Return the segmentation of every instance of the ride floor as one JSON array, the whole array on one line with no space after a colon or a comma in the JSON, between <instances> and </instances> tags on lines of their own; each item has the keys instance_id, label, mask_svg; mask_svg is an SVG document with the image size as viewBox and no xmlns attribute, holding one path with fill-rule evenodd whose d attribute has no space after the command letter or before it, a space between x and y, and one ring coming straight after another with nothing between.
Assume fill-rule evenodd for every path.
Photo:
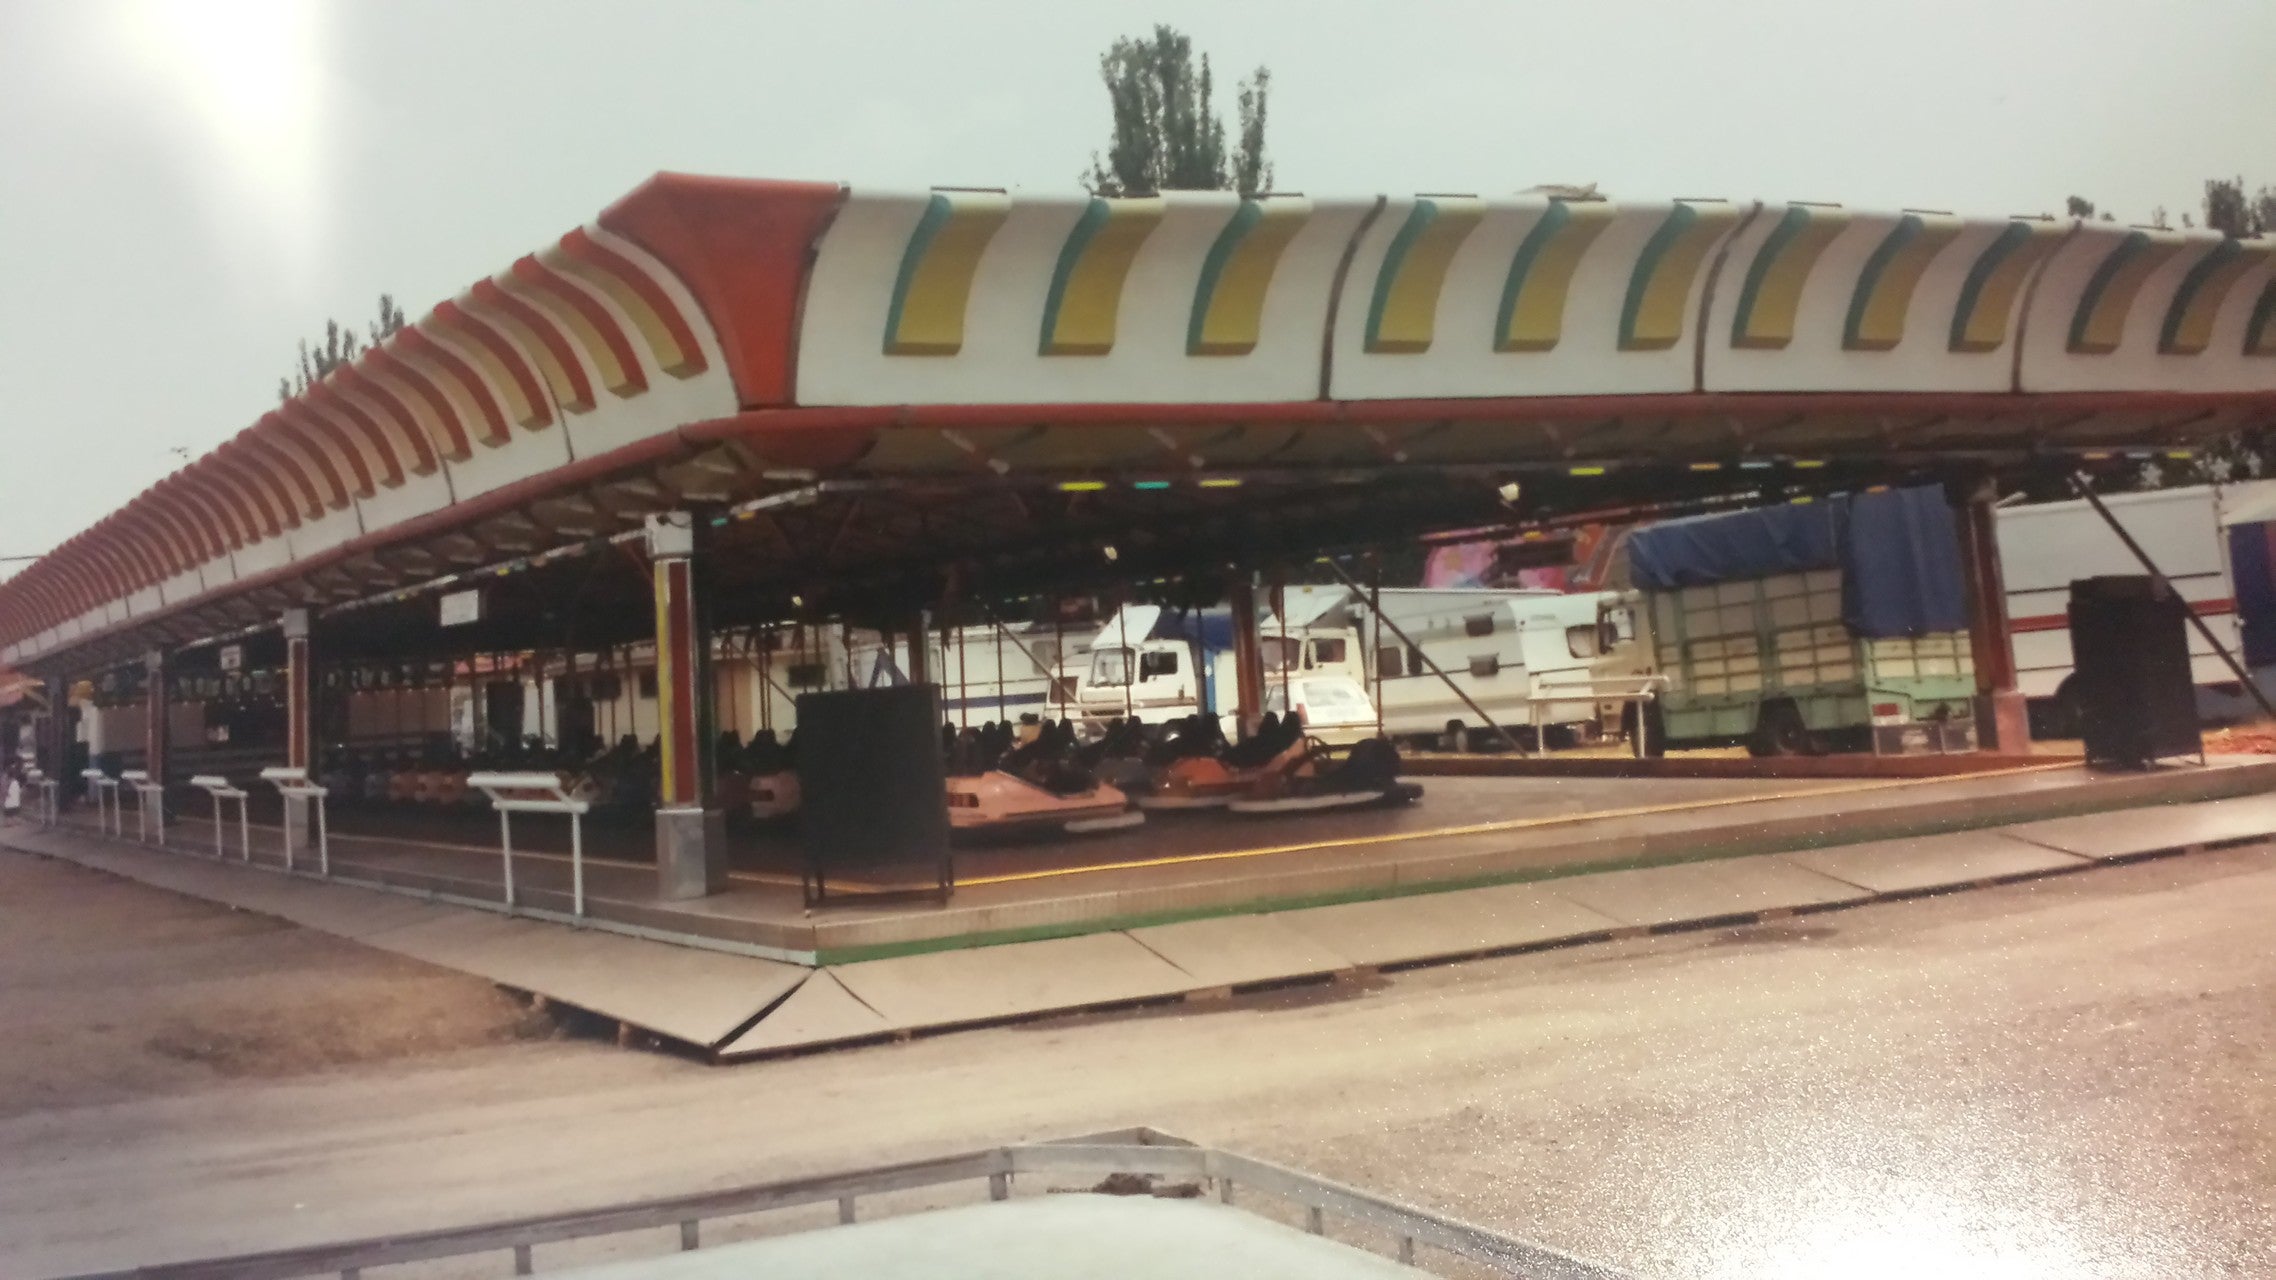
<instances>
[{"instance_id":1,"label":"ride floor","mask_svg":"<svg viewBox=\"0 0 2276 1280\"><path fill-rule=\"evenodd\" d=\"M670 902L656 897L651 825L625 817L589 819L584 833L586 912L598 921L712 941L804 963L1120 928L1134 921L1237 913L1722 856L1901 837L2120 807L2237 795L2276 783L2276 763L2242 758L2145 774L2093 774L2071 763L2035 764L1948 779L1784 779L1428 778L1420 802L1400 808L1252 818L1209 812L1152 815L1143 827L1099 836L957 847L954 892L946 903L910 892L927 883L924 869L832 877L829 903L809 909L802 884L803 853L794 829L733 831L726 891L705 898ZM331 872L344 878L486 903L504 897L497 817L480 811L353 806L332 813ZM572 910L567 819L521 814L513 824L518 905L563 914ZM169 832L171 848L210 855L215 847L209 808L192 798ZM282 845L273 800L253 809L252 860L281 866ZM233 820L224 838L230 859L241 856ZM314 851L301 847L295 865L311 870ZM92 814L81 809L66 821L92 827ZM138 826L130 802L123 823L130 836Z\"/></svg>"}]
</instances>

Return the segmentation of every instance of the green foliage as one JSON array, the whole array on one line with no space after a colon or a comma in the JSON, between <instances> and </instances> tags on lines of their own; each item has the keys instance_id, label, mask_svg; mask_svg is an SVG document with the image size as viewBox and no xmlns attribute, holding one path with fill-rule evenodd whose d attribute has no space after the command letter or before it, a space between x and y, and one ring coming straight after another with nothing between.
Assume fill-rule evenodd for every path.
<instances>
[{"instance_id":1,"label":"green foliage","mask_svg":"<svg viewBox=\"0 0 2276 1280\"><path fill-rule=\"evenodd\" d=\"M1113 113L1113 135L1104 158L1094 153L1087 186L1102 196L1144 196L1168 190L1237 190L1246 195L1269 188L1273 172L1265 154L1265 124L1269 71L1262 66L1238 87L1238 149L1228 158L1225 124L1215 111L1213 74L1206 54L1195 60L1190 37L1166 25L1157 25L1150 37L1118 39L1100 59L1100 71Z\"/></svg>"},{"instance_id":2,"label":"green foliage","mask_svg":"<svg viewBox=\"0 0 2276 1280\"><path fill-rule=\"evenodd\" d=\"M344 326L336 320L327 320L323 342L313 349L306 339L299 344L298 367L290 377L280 378L278 389L280 403L302 393L340 366L351 363L366 346L376 347L389 336L405 327L405 314L389 294L383 293L378 298L378 317L367 326L368 338L360 337L352 327Z\"/></svg>"},{"instance_id":3,"label":"green foliage","mask_svg":"<svg viewBox=\"0 0 2276 1280\"><path fill-rule=\"evenodd\" d=\"M2233 238L2244 238L2262 235L2276 230L2276 190L2264 185L2249 198L2246 194L2244 181L2241 176L2231 179L2209 179L2204 185L2203 208L2205 226Z\"/></svg>"}]
</instances>

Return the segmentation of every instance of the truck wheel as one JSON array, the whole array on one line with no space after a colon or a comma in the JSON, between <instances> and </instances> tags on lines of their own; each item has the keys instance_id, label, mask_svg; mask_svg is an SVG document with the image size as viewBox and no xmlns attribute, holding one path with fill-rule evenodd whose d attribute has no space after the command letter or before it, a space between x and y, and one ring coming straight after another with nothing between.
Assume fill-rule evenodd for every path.
<instances>
[{"instance_id":1,"label":"truck wheel","mask_svg":"<svg viewBox=\"0 0 2276 1280\"><path fill-rule=\"evenodd\" d=\"M1779 699L1762 703L1756 728L1747 743L1749 754L1759 758L1816 754L1816 745L1798 708L1791 700Z\"/></svg>"}]
</instances>

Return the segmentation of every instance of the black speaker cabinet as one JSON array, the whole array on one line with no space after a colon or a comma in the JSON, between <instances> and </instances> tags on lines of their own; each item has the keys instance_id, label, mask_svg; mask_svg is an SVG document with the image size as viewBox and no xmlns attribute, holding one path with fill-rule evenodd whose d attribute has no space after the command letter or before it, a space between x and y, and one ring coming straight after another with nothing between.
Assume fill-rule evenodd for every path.
<instances>
[{"instance_id":1,"label":"black speaker cabinet","mask_svg":"<svg viewBox=\"0 0 2276 1280\"><path fill-rule=\"evenodd\" d=\"M866 881L863 896L910 884L912 870L933 880L930 892L946 897L953 885L937 686L927 684L811 693L798 697L795 747L801 791L800 826L807 857L807 897L810 904L827 899L829 881Z\"/></svg>"},{"instance_id":2,"label":"black speaker cabinet","mask_svg":"<svg viewBox=\"0 0 2276 1280\"><path fill-rule=\"evenodd\" d=\"M2069 616L2082 735L2088 764L2139 768L2164 757L2202 754L2191 664L2186 603L2168 585L2148 576L2111 576L2075 580L2071 586Z\"/></svg>"}]
</instances>

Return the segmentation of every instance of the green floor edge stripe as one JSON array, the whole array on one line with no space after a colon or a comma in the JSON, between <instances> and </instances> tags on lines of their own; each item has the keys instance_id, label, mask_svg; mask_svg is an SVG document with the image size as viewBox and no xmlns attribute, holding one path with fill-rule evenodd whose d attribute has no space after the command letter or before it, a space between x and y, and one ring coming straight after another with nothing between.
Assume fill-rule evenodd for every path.
<instances>
[{"instance_id":1,"label":"green floor edge stripe","mask_svg":"<svg viewBox=\"0 0 2276 1280\"><path fill-rule=\"evenodd\" d=\"M1863 832L1848 840L1829 830L1825 837L1743 838L1720 845L1663 855L1644 855L1513 870L1507 873L1237 902L900 942L816 950L817 963L823 967L909 956L1072 937L1241 915L1266 915L1304 909L1553 880L1585 875L1853 845L2002 827L2170 803L2202 803L2266 793L2271 789L2254 783L2248 774L2231 785L2221 775L2195 775L2192 780L2204 784L2185 797L2150 801L2124 795L2090 803L2059 803L2068 793L2059 792L2046 798L2057 801L2025 816L1906 823L1900 829Z\"/></svg>"}]
</instances>

